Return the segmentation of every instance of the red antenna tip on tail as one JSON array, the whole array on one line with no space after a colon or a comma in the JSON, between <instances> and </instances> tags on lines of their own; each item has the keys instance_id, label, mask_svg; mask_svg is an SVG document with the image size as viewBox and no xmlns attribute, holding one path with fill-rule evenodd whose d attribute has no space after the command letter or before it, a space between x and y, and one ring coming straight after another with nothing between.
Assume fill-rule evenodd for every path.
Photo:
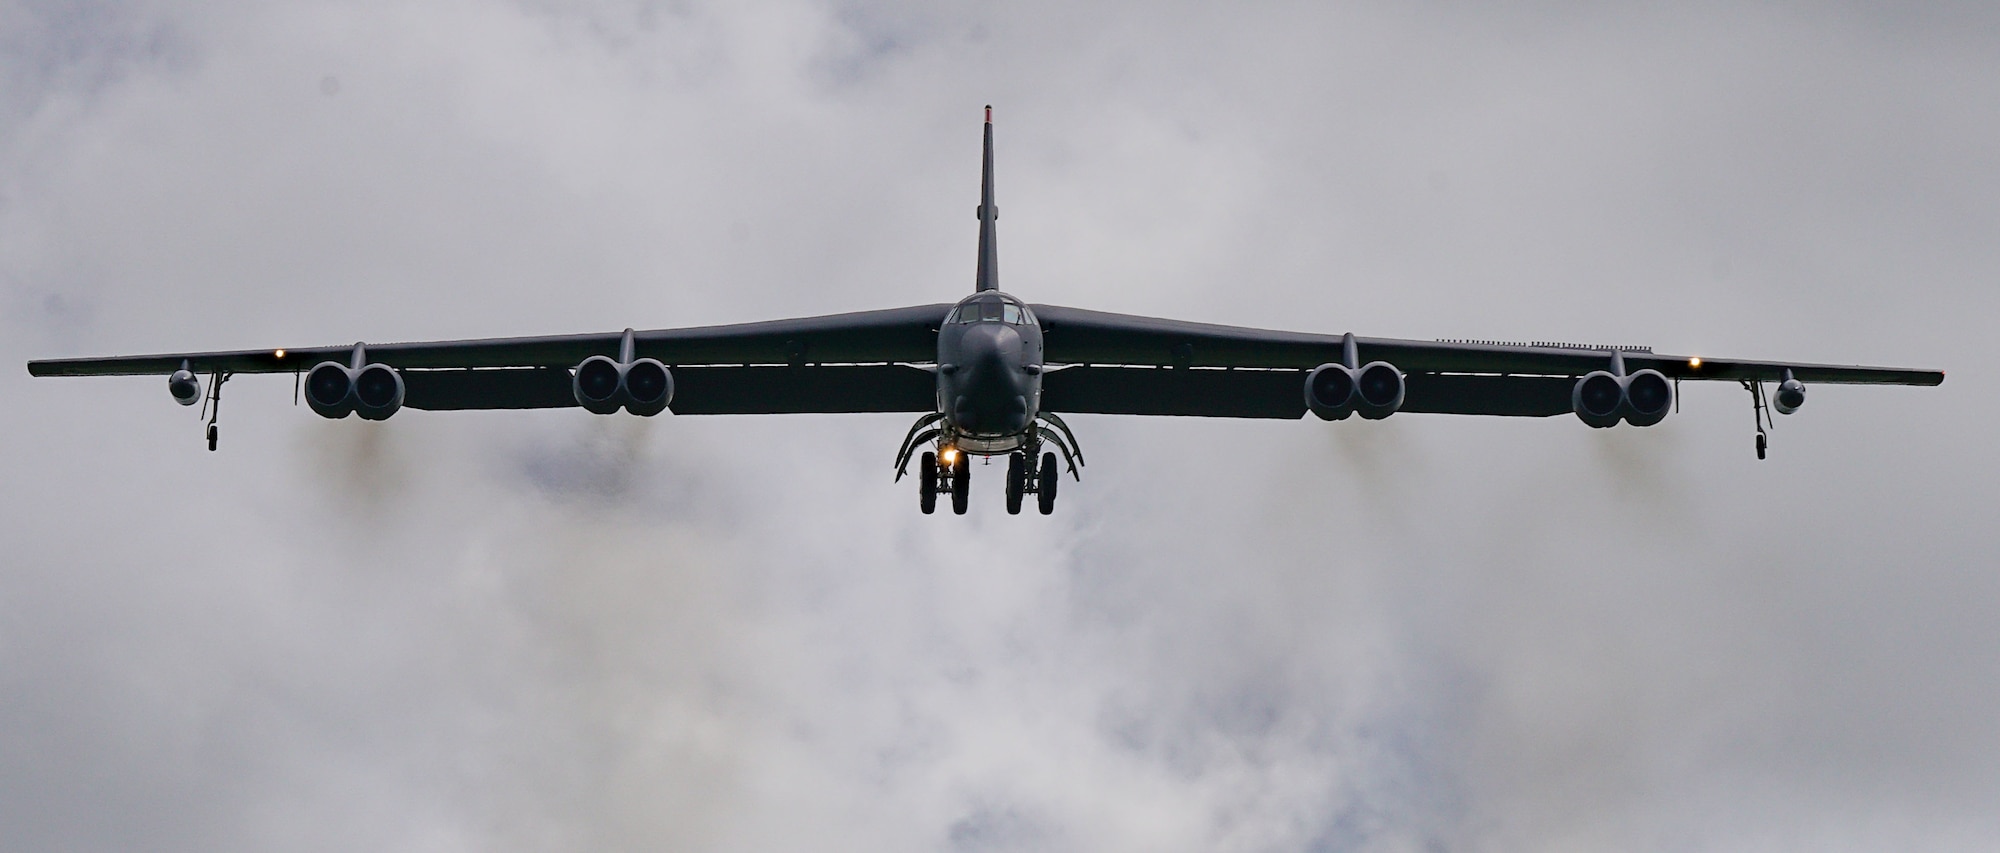
<instances>
[{"instance_id":1,"label":"red antenna tip on tail","mask_svg":"<svg viewBox=\"0 0 2000 853\"><path fill-rule=\"evenodd\" d=\"M989 124L992 122L992 108L990 104L985 107L985 122Z\"/></svg>"}]
</instances>

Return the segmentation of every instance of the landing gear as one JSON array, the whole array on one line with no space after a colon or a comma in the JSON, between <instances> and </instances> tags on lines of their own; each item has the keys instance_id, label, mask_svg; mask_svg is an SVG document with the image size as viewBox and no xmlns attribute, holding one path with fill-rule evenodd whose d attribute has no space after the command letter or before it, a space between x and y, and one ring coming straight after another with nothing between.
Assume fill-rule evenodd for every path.
<instances>
[{"instance_id":1,"label":"landing gear","mask_svg":"<svg viewBox=\"0 0 2000 853\"><path fill-rule=\"evenodd\" d=\"M1028 477L1026 455L1017 451L1009 455L1006 489L1006 510L1011 515L1018 515L1021 511Z\"/></svg>"},{"instance_id":2,"label":"landing gear","mask_svg":"<svg viewBox=\"0 0 2000 853\"><path fill-rule=\"evenodd\" d=\"M922 454L919 463L920 510L926 515L935 513L939 474L936 453L926 451Z\"/></svg>"},{"instance_id":3,"label":"landing gear","mask_svg":"<svg viewBox=\"0 0 2000 853\"><path fill-rule=\"evenodd\" d=\"M1741 384L1753 397L1753 416L1756 430L1755 439L1756 456L1760 460L1766 459L1768 446L1767 425L1774 425L1774 422L1768 413L1762 380L1741 380Z\"/></svg>"},{"instance_id":4,"label":"landing gear","mask_svg":"<svg viewBox=\"0 0 2000 853\"><path fill-rule=\"evenodd\" d=\"M207 422L205 433L208 450L212 452L218 450L219 432L217 424L219 417L220 397L223 384L234 374L218 370L212 374L208 394L204 401L201 415Z\"/></svg>"},{"instance_id":5,"label":"landing gear","mask_svg":"<svg viewBox=\"0 0 2000 853\"><path fill-rule=\"evenodd\" d=\"M962 453L957 453L951 471L952 508L955 515L964 515L969 510L969 484L970 472L969 457Z\"/></svg>"},{"instance_id":6,"label":"landing gear","mask_svg":"<svg viewBox=\"0 0 2000 853\"><path fill-rule=\"evenodd\" d=\"M1040 514L1047 515L1053 514L1059 479L1056 456L1053 452L1045 452L1042 456L1036 492Z\"/></svg>"},{"instance_id":7,"label":"landing gear","mask_svg":"<svg viewBox=\"0 0 2000 853\"><path fill-rule=\"evenodd\" d=\"M997 440L993 437L966 436L939 411L919 418L907 433L895 457L897 481L906 476L909 462L919 461L918 478L922 511L934 515L939 494L949 494L954 514L965 514L969 507L970 457L980 455L990 464L992 456L1008 454L1005 489L1008 514L1020 514L1027 495L1035 495L1039 512L1052 515L1060 464L1080 481L1079 467L1084 463L1073 434L1059 416L1045 411L1037 415L1037 422L1012 441ZM934 442L935 450L918 454L918 448ZM968 455L960 440L976 449Z\"/></svg>"}]
</instances>

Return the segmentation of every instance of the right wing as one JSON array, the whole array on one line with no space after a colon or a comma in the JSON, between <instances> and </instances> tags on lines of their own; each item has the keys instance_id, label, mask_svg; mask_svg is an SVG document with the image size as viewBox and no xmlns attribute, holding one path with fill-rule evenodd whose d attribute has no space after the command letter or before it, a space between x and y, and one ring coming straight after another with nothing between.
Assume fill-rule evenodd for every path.
<instances>
[{"instance_id":1,"label":"right wing","mask_svg":"<svg viewBox=\"0 0 2000 853\"><path fill-rule=\"evenodd\" d=\"M935 375L926 368L904 364L776 366L708 365L670 367L676 388L668 409L678 415L895 412L928 413L935 410ZM407 407L422 410L576 408L570 368L560 367L487 369L425 369L404 371Z\"/></svg>"},{"instance_id":2,"label":"right wing","mask_svg":"<svg viewBox=\"0 0 2000 853\"><path fill-rule=\"evenodd\" d=\"M670 367L677 388L670 410L684 414L845 412L929 412L935 409L934 377L926 367L936 359L936 330L951 306L940 304L763 322L634 332L634 358L655 358ZM591 355L618 356L624 333L364 345L368 362L388 364L402 374L406 388L405 405L420 409L518 409L574 406L570 369ZM27 368L33 376L167 375L185 365L196 374L300 373L325 360L347 363L355 348L351 345L30 361Z\"/></svg>"},{"instance_id":3,"label":"right wing","mask_svg":"<svg viewBox=\"0 0 2000 853\"><path fill-rule=\"evenodd\" d=\"M935 361L935 333L950 305L925 305L912 307L752 323L635 332L637 357L653 357L668 365L886 363ZM622 333L594 334L365 345L370 358L401 370L436 368L572 367L591 355L617 356ZM29 361L28 368L33 376L166 375L179 368L184 359L195 373L285 373L304 370L323 360L344 360L352 350L352 345Z\"/></svg>"}]
</instances>

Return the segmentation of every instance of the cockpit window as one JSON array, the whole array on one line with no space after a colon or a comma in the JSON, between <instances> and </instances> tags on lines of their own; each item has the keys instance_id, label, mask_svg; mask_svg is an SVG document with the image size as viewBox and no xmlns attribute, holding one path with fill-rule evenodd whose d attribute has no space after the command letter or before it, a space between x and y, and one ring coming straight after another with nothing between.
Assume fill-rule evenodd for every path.
<instances>
[{"instance_id":1,"label":"cockpit window","mask_svg":"<svg viewBox=\"0 0 2000 853\"><path fill-rule=\"evenodd\" d=\"M1012 301L996 297L988 297L962 303L950 318L950 323L967 324L982 321L998 321L1014 325L1034 322L1024 307Z\"/></svg>"}]
</instances>

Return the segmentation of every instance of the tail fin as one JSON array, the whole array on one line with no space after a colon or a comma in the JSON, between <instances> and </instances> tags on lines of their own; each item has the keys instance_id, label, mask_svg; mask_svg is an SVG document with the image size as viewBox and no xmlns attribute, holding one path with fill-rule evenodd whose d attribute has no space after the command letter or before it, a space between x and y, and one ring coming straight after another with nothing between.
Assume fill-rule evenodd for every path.
<instances>
[{"instance_id":1,"label":"tail fin","mask_svg":"<svg viewBox=\"0 0 2000 853\"><path fill-rule=\"evenodd\" d=\"M984 143L981 200L977 212L980 228L975 292L998 291L997 252L995 226L998 214L994 200L992 107L988 104L985 109Z\"/></svg>"}]
</instances>

